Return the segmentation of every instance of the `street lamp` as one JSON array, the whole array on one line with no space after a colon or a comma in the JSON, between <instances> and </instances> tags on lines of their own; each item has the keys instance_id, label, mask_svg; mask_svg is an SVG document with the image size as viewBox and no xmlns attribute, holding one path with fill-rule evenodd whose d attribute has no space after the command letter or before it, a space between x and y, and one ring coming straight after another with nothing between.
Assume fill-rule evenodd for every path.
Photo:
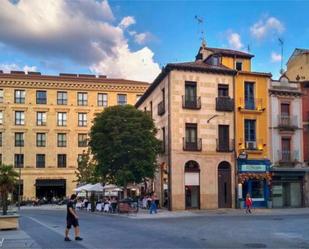
<instances>
[{"instance_id":1,"label":"street lamp","mask_svg":"<svg viewBox=\"0 0 309 249\"><path fill-rule=\"evenodd\" d=\"M18 213L20 213L20 209L21 197L21 150L23 149L21 149L23 141L24 140L20 141L19 148L19 157L20 157L18 162L19 174L18 190Z\"/></svg>"}]
</instances>

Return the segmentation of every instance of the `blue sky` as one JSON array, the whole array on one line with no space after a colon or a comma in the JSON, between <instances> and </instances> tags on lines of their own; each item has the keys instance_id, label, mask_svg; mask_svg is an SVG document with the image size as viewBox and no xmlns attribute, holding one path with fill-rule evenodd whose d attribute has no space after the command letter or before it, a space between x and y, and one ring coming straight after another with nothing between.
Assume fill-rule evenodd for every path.
<instances>
[{"instance_id":1,"label":"blue sky","mask_svg":"<svg viewBox=\"0 0 309 249\"><path fill-rule=\"evenodd\" d=\"M309 24L308 20L309 2L305 1L156 1L109 1L81 0L69 1L51 0L47 1L33 0L22 0L12 3L6 0L0 0L0 68L5 70L16 69L36 70L46 74L56 74L63 72L106 74L111 77L128 78L151 81L159 71L161 67L170 62L192 61L200 45L201 29L205 31L207 46L231 48L247 51L248 47L255 56L253 60L253 71L272 72L276 79L280 68L280 49L278 37L284 39L284 64L296 47L308 48L309 34ZM205 20L201 26L197 24L196 15Z\"/></svg>"}]
</instances>

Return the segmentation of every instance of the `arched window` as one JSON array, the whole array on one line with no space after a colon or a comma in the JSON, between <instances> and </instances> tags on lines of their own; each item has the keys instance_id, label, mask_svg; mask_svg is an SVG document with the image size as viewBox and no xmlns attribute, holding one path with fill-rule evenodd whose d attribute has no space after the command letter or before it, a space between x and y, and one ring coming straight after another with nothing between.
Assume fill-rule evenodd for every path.
<instances>
[{"instance_id":1,"label":"arched window","mask_svg":"<svg viewBox=\"0 0 309 249\"><path fill-rule=\"evenodd\" d=\"M185 165L185 172L198 172L200 171L199 164L195 161L192 160L188 161Z\"/></svg>"}]
</instances>

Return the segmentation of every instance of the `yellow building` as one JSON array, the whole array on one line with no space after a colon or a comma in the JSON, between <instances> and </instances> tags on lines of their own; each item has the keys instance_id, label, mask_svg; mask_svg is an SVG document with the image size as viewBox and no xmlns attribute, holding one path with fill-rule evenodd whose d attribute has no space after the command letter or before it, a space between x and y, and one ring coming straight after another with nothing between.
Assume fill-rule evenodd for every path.
<instances>
[{"instance_id":1,"label":"yellow building","mask_svg":"<svg viewBox=\"0 0 309 249\"><path fill-rule=\"evenodd\" d=\"M251 196L256 206L266 206L269 198L269 190L270 176L269 171L270 167L269 154L269 128L268 115L269 111L268 98L268 90L270 83L271 73L251 72L251 59L253 55L245 57L235 53L234 57L228 56L222 54L222 64L229 68L237 70L235 77L234 87L235 91L235 143L237 160L238 178L239 187L238 196L239 199L244 198L248 192Z\"/></svg>"},{"instance_id":2,"label":"yellow building","mask_svg":"<svg viewBox=\"0 0 309 249\"><path fill-rule=\"evenodd\" d=\"M3 163L13 165L17 168L21 168L22 189L23 199L30 199L56 196L61 197L70 195L76 186L75 182L78 156L87 150L87 137L95 114L103 111L106 106L129 104L133 105L148 87L148 83L119 79L110 79L105 76L62 74L58 76L47 76L35 73L12 72L8 74L0 72L0 158Z\"/></svg>"}]
</instances>

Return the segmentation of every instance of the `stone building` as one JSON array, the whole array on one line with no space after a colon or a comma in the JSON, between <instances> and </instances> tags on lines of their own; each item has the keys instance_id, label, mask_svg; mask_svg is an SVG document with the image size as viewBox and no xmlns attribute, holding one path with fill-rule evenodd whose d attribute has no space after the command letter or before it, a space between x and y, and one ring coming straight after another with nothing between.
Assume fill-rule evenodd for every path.
<instances>
[{"instance_id":1,"label":"stone building","mask_svg":"<svg viewBox=\"0 0 309 249\"><path fill-rule=\"evenodd\" d=\"M306 196L308 192L308 185L307 180L309 168L304 165L303 158L303 141L302 118L302 99L301 84L295 81L291 81L283 74L278 81L273 80L269 89L269 93L270 99L269 103L270 137L270 156L272 164L272 201L273 207L302 207L309 204Z\"/></svg>"},{"instance_id":2,"label":"stone building","mask_svg":"<svg viewBox=\"0 0 309 249\"><path fill-rule=\"evenodd\" d=\"M114 105L135 104L139 97L145 92L149 85L147 83L120 79L110 79L105 76L96 77L92 75L61 74L57 76L48 76L32 72L27 73L15 71L8 74L0 72L0 158L3 163L13 165L17 168L21 168L22 192L24 199L28 199L57 196L61 197L70 195L76 186L75 178L78 156L87 150L87 139L95 113L103 111L105 107Z\"/></svg>"},{"instance_id":3,"label":"stone building","mask_svg":"<svg viewBox=\"0 0 309 249\"><path fill-rule=\"evenodd\" d=\"M196 61L191 62L167 64L136 105L139 109L148 111L153 118L158 129L158 137L163 141L164 151L159 158L160 169L154 185L155 191L161 198L161 203L168 206L172 210L180 210L196 208L204 209L209 208L230 208L235 206L234 200L235 196L234 131L234 77L236 70L223 66L219 60L218 54L223 51L229 57L234 57L236 53L242 56L248 56L248 54L231 50L209 50L204 43L196 56Z\"/></svg>"}]
</instances>

